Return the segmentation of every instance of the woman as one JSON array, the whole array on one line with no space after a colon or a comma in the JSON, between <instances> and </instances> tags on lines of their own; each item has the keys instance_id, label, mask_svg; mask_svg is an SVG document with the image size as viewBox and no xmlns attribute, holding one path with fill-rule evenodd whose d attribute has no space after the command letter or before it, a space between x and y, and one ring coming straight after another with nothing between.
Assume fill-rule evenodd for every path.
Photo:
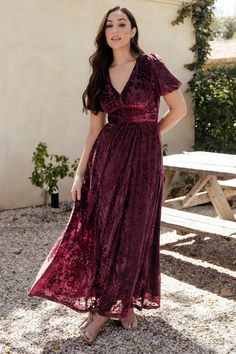
<instances>
[{"instance_id":1,"label":"woman","mask_svg":"<svg viewBox=\"0 0 236 354\"><path fill-rule=\"evenodd\" d=\"M159 253L160 219L163 177L161 134L173 127L186 113L186 106L179 88L182 83L173 76L156 53L146 54L138 46L138 28L133 15L126 9L117 6L107 12L101 24L96 39L97 49L90 59L93 69L88 85L83 95L84 108L91 111L89 130L71 191L74 205L68 224L44 262L28 295L37 296L61 303L79 312L90 312L82 331L85 340L90 344L111 317L119 318L125 330L137 328L137 319L133 309L151 309L160 307L160 272ZM158 120L160 96L163 96L170 109ZM108 112L108 123L104 122Z\"/></svg>"}]
</instances>

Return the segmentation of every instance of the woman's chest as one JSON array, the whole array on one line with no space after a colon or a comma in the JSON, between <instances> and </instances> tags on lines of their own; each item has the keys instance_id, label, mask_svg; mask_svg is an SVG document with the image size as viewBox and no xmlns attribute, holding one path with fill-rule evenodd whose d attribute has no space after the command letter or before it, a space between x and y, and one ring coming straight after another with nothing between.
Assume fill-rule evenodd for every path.
<instances>
[{"instance_id":1,"label":"woman's chest","mask_svg":"<svg viewBox=\"0 0 236 354\"><path fill-rule=\"evenodd\" d=\"M120 93L112 84L109 75L107 78L104 88L100 97L100 104L103 111L108 113L113 111L117 109L126 108L134 109L138 108L144 111L149 111L156 107L159 101L159 98L155 89L155 84L151 78L146 71L139 70L135 74L124 86Z\"/></svg>"}]
</instances>

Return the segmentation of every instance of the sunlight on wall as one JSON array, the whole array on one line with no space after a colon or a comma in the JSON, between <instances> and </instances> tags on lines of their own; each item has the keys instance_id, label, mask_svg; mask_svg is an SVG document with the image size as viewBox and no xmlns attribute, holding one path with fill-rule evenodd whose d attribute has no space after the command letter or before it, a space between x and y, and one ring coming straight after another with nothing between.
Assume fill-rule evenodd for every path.
<instances>
[{"instance_id":1,"label":"sunlight on wall","mask_svg":"<svg viewBox=\"0 0 236 354\"><path fill-rule=\"evenodd\" d=\"M100 21L107 10L116 5L116 1L104 0L99 2L92 0L89 3L85 0L76 1L70 0L53 1L49 0L39 1L24 0L18 1L13 0L0 2L0 30L4 35L4 41L0 41L1 106L0 113L1 125L0 136L1 144L0 159L1 163L0 176L0 209L43 204L43 195L40 189L32 186L29 178L33 168L31 161L32 154L39 141L47 142L50 153L65 154L73 160L81 154L89 123L89 117L82 113L82 101L81 96L87 84L90 73L88 58L94 50L94 40ZM193 54L189 49L194 41L192 25L187 19L183 25L172 26L171 22L176 16L177 6L161 1L133 0L126 1L122 0L119 6L127 6L134 14L138 22L140 33L140 45L145 52L155 52L159 53L171 71L183 82L182 91L184 92L191 74L183 65L193 60ZM188 118L180 122L178 126L165 136L164 140L168 143L168 152L192 149L194 137L194 124L191 112L191 98L185 94L189 110ZM59 183L60 201L71 200L70 190L73 179L68 178ZM162 104L161 114L167 108Z\"/></svg>"}]
</instances>

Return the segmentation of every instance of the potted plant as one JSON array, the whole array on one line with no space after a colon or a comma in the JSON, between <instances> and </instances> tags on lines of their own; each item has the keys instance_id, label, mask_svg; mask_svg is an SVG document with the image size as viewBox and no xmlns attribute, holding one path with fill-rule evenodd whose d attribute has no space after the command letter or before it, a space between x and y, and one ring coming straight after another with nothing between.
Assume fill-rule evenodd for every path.
<instances>
[{"instance_id":1,"label":"potted plant","mask_svg":"<svg viewBox=\"0 0 236 354\"><path fill-rule=\"evenodd\" d=\"M32 161L34 164L34 168L31 177L29 177L33 185L42 188L45 193L44 196L44 203L48 206L48 194L52 195L51 196L51 207L55 208L59 208L59 204L58 181L62 179L67 176L70 168L69 165L69 159L66 155L48 154L47 143L40 142L37 146L34 152L32 157Z\"/></svg>"}]
</instances>

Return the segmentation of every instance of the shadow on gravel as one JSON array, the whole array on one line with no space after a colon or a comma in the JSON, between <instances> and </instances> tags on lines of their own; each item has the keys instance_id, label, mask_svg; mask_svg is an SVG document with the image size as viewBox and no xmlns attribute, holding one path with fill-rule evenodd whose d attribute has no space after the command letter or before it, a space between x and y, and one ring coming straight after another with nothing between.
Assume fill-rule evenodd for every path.
<instances>
[{"instance_id":1,"label":"shadow on gravel","mask_svg":"<svg viewBox=\"0 0 236 354\"><path fill-rule=\"evenodd\" d=\"M166 250L177 252L185 256L191 257L197 259L222 267L226 268L233 271L236 271L236 245L235 240L231 239L225 239L217 237L206 237L206 238L194 236L195 237L187 237L187 236L182 239L175 242L165 244L161 246L161 249Z\"/></svg>"},{"instance_id":2,"label":"shadow on gravel","mask_svg":"<svg viewBox=\"0 0 236 354\"><path fill-rule=\"evenodd\" d=\"M78 337L73 336L65 340L47 341L41 351L42 354L58 353L71 353L116 354L179 354L214 354L215 351L203 348L193 341L185 337L178 331L173 328L165 320L153 316L143 317L138 315L139 324L139 328L133 332L125 330L119 325L117 320L113 320L100 334L92 345L87 345L79 334Z\"/></svg>"},{"instance_id":3,"label":"shadow on gravel","mask_svg":"<svg viewBox=\"0 0 236 354\"><path fill-rule=\"evenodd\" d=\"M189 258L189 261L176 258L172 255L168 255L161 253L161 269L162 273L175 278L181 281L199 288L216 294L228 299L232 300L236 300L236 280L233 276L205 266L198 265L191 263L191 258ZM163 245L162 250L170 249Z\"/></svg>"}]
</instances>

